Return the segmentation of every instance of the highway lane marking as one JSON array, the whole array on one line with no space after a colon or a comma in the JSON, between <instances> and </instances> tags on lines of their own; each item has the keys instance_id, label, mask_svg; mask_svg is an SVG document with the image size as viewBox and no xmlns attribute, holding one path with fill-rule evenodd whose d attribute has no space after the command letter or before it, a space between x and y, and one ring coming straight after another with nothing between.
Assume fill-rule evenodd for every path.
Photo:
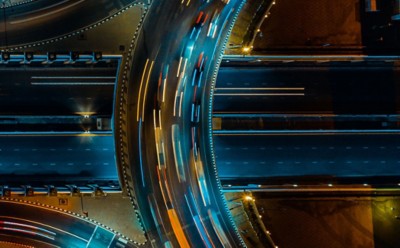
<instances>
[{"instance_id":1,"label":"highway lane marking","mask_svg":"<svg viewBox=\"0 0 400 248\"><path fill-rule=\"evenodd\" d=\"M38 16L35 16L30 18L22 19L24 20L14 21L10 22L11 25L16 24L18 24L35 20L52 15L56 14L70 8L75 6L85 1L86 0L80 0L65 7L52 11L46 13Z\"/></svg>"},{"instance_id":2,"label":"highway lane marking","mask_svg":"<svg viewBox=\"0 0 400 248\"><path fill-rule=\"evenodd\" d=\"M116 79L116 77L114 76L31 76L31 79Z\"/></svg>"},{"instance_id":3,"label":"highway lane marking","mask_svg":"<svg viewBox=\"0 0 400 248\"><path fill-rule=\"evenodd\" d=\"M215 246L212 242L208 232L202 220L203 218L200 214L197 208L197 204L191 192L189 191L190 196L192 200L191 202L192 202L194 206L193 211L190 202L186 194L184 194L185 200L191 215L192 216L196 227L205 243L207 248L214 248Z\"/></svg>"},{"instance_id":4,"label":"highway lane marking","mask_svg":"<svg viewBox=\"0 0 400 248\"><path fill-rule=\"evenodd\" d=\"M305 132L299 133L301 132L294 133L284 132L286 133L280 132L276 132L278 131L268 133L266 132L253 132L255 131L248 132L244 131L233 133L235 132L228 133L218 132L221 130L213 130L213 135L216 136L322 136L353 135L365 135L365 133L349 133L327 132L323 133L319 132L311 133L313 132ZM378 133L370 133L367 135L391 135L395 134L398 135L398 133L385 133L382 132Z\"/></svg>"},{"instance_id":5,"label":"highway lane marking","mask_svg":"<svg viewBox=\"0 0 400 248\"><path fill-rule=\"evenodd\" d=\"M139 155L139 159L141 172L142 184L143 188L145 188L144 171L143 167L142 152L142 144L141 140L142 134L142 122L143 121L139 120L138 133L138 137Z\"/></svg>"},{"instance_id":6,"label":"highway lane marking","mask_svg":"<svg viewBox=\"0 0 400 248\"><path fill-rule=\"evenodd\" d=\"M214 93L214 96L305 96L305 93Z\"/></svg>"},{"instance_id":7,"label":"highway lane marking","mask_svg":"<svg viewBox=\"0 0 400 248\"><path fill-rule=\"evenodd\" d=\"M44 136L53 137L51 136L58 137L110 137L114 135L112 133L108 134L93 134L89 133L65 134L60 134L42 133L38 133L34 134L34 133L29 134L19 133L14 134L10 133L4 134L5 133L0 133L0 137L19 137L17 136L24 137L40 137Z\"/></svg>"},{"instance_id":8,"label":"highway lane marking","mask_svg":"<svg viewBox=\"0 0 400 248\"><path fill-rule=\"evenodd\" d=\"M63 86L80 85L91 86L110 85L115 85L115 82L31 82L31 85L35 85L52 86Z\"/></svg>"},{"instance_id":9,"label":"highway lane marking","mask_svg":"<svg viewBox=\"0 0 400 248\"><path fill-rule=\"evenodd\" d=\"M306 89L303 87L292 87L294 88L286 87L281 87L283 88L277 87L266 87L264 88L215 88L215 91L224 90L242 90L246 91L251 90L259 90L263 91L263 90L267 91L271 90L272 91L278 90L287 91L292 91L290 90L297 91L303 91Z\"/></svg>"},{"instance_id":10,"label":"highway lane marking","mask_svg":"<svg viewBox=\"0 0 400 248\"><path fill-rule=\"evenodd\" d=\"M249 112L243 111L238 112L234 111L213 111L213 117L218 118L235 117L259 117L263 118L270 117L283 117L287 114L287 117L293 117L300 116L300 114L293 112L283 112L269 111L265 112L247 111ZM320 114L314 114L314 112L304 112L305 117L312 117L316 118L316 117L320 116ZM327 113L326 114L322 113L321 112L321 117L335 117L338 115Z\"/></svg>"},{"instance_id":11,"label":"highway lane marking","mask_svg":"<svg viewBox=\"0 0 400 248\"><path fill-rule=\"evenodd\" d=\"M166 91L167 77L164 79L163 87L162 102L163 104L165 101Z\"/></svg>"},{"instance_id":12,"label":"highway lane marking","mask_svg":"<svg viewBox=\"0 0 400 248\"><path fill-rule=\"evenodd\" d=\"M159 109L159 127L161 131L162 129L162 120L161 109Z\"/></svg>"},{"instance_id":13,"label":"highway lane marking","mask_svg":"<svg viewBox=\"0 0 400 248\"><path fill-rule=\"evenodd\" d=\"M202 79L203 75L203 71L201 71L199 75L198 83L199 84L197 85L199 89L201 86Z\"/></svg>"},{"instance_id":14,"label":"highway lane marking","mask_svg":"<svg viewBox=\"0 0 400 248\"><path fill-rule=\"evenodd\" d=\"M179 77L180 68L182 63L183 58L181 55L179 62L177 72L177 77Z\"/></svg>"},{"instance_id":15,"label":"highway lane marking","mask_svg":"<svg viewBox=\"0 0 400 248\"><path fill-rule=\"evenodd\" d=\"M0 216L0 218L11 219L19 220L19 221L31 223L41 226L47 227L47 228L55 230L61 233L64 233L71 236L81 240L85 242L87 242L87 240L83 238L71 233L53 226L46 224L30 220L16 217L8 216ZM47 210L59 213L65 213L60 211L55 211L55 210L42 207L38 205L31 205L19 202L19 203L8 201L0 200L0 202L11 203L16 204L20 204L24 205L38 207ZM88 222L83 219L78 217L77 218L82 220L86 222ZM94 225L93 223L89 222L89 223Z\"/></svg>"},{"instance_id":16,"label":"highway lane marking","mask_svg":"<svg viewBox=\"0 0 400 248\"><path fill-rule=\"evenodd\" d=\"M144 83L145 76L145 72L146 73L149 61L149 59L147 59L143 70L141 80L138 96L138 104L140 104L141 98L142 87ZM140 112L140 108L138 105L137 107L137 121L139 121Z\"/></svg>"},{"instance_id":17,"label":"highway lane marking","mask_svg":"<svg viewBox=\"0 0 400 248\"><path fill-rule=\"evenodd\" d=\"M111 246L111 245L115 239L116 235L117 234L113 233L113 237L110 239L110 243L108 244L108 248L112 247ZM104 229L107 231L109 230Z\"/></svg>"},{"instance_id":18,"label":"highway lane marking","mask_svg":"<svg viewBox=\"0 0 400 248\"><path fill-rule=\"evenodd\" d=\"M31 76L31 85L114 85L116 77L114 76ZM98 82L94 81L94 82L89 80L96 80L98 79L102 79L106 80L108 79L112 79L112 81ZM82 81L53 81L55 80L66 80L64 79L73 80L80 80ZM54 80L52 81L39 81L33 82L36 80L48 80L50 79Z\"/></svg>"},{"instance_id":19,"label":"highway lane marking","mask_svg":"<svg viewBox=\"0 0 400 248\"><path fill-rule=\"evenodd\" d=\"M192 0L187 0L186 5L186 6L190 6L189 5L191 1ZM182 0L181 3L182 4L184 4L185 0Z\"/></svg>"},{"instance_id":20,"label":"highway lane marking","mask_svg":"<svg viewBox=\"0 0 400 248\"><path fill-rule=\"evenodd\" d=\"M149 69L147 78L146 83L144 94L144 96L142 106L142 121L144 122L145 106L146 105L147 93L149 83L151 74L153 69L154 63L156 61L152 61L150 67L150 69Z\"/></svg>"},{"instance_id":21,"label":"highway lane marking","mask_svg":"<svg viewBox=\"0 0 400 248\"><path fill-rule=\"evenodd\" d=\"M1 231L2 230L18 232L26 234L29 234L33 236L38 236L50 239L51 240L55 240L55 238L47 235L42 234L38 232L31 231L19 228L9 227L4 227L0 226Z\"/></svg>"},{"instance_id":22,"label":"highway lane marking","mask_svg":"<svg viewBox=\"0 0 400 248\"><path fill-rule=\"evenodd\" d=\"M285 189L261 187L255 188L251 188L244 186L235 186L234 188L228 187L223 186L223 192L260 192L258 191L265 192L271 192L269 193L278 192L284 193L307 192L314 193L319 192L396 192L400 191L399 189L392 189L386 188L382 189L372 188L334 188L336 187L330 188L303 188ZM298 187L294 185L293 187ZM329 186L332 187L333 185Z\"/></svg>"},{"instance_id":23,"label":"highway lane marking","mask_svg":"<svg viewBox=\"0 0 400 248\"><path fill-rule=\"evenodd\" d=\"M89 245L94 235L95 234L98 227L97 224L87 244L87 247Z\"/></svg>"},{"instance_id":24,"label":"highway lane marking","mask_svg":"<svg viewBox=\"0 0 400 248\"><path fill-rule=\"evenodd\" d=\"M173 124L171 128L171 132L172 144L174 159L175 163L176 171L178 178L179 183L186 182L186 176L184 164L182 156L183 156L181 141L180 129L178 124Z\"/></svg>"},{"instance_id":25,"label":"highway lane marking","mask_svg":"<svg viewBox=\"0 0 400 248\"><path fill-rule=\"evenodd\" d=\"M0 221L0 224L3 224L3 227L0 226L0 229L6 230L19 231L23 232L27 232L31 234L47 238L53 240L55 240L56 233L40 227L32 225L25 224L17 222L5 221ZM6 227L9 226L13 226L26 228L26 229L22 229L10 227ZM33 230L35 231L30 231L26 230L27 229ZM39 233L42 232L44 233Z\"/></svg>"},{"instance_id":26,"label":"highway lane marking","mask_svg":"<svg viewBox=\"0 0 400 248\"><path fill-rule=\"evenodd\" d=\"M368 59L373 60L399 60L400 56L375 56L363 55L359 55L353 54L355 55L316 55L312 56L292 55L286 55L284 56L280 55L276 55L246 56L247 60L263 59L264 62L269 60L276 61L274 60L283 61L293 61L326 60L348 61L359 60L367 61ZM231 60L236 61L233 59L243 60L243 55L227 55L223 57L226 60Z\"/></svg>"},{"instance_id":27,"label":"highway lane marking","mask_svg":"<svg viewBox=\"0 0 400 248\"><path fill-rule=\"evenodd\" d=\"M186 70L188 62L188 59L185 58L185 60L182 72L181 71L180 77L184 77Z\"/></svg>"},{"instance_id":28,"label":"highway lane marking","mask_svg":"<svg viewBox=\"0 0 400 248\"><path fill-rule=\"evenodd\" d=\"M176 106L178 95L178 89L177 87L175 94L174 100L173 115L175 118L176 114Z\"/></svg>"},{"instance_id":29,"label":"highway lane marking","mask_svg":"<svg viewBox=\"0 0 400 248\"><path fill-rule=\"evenodd\" d=\"M181 117L182 111L183 97L183 91L181 91L180 96L179 110L178 114L180 118Z\"/></svg>"},{"instance_id":30,"label":"highway lane marking","mask_svg":"<svg viewBox=\"0 0 400 248\"><path fill-rule=\"evenodd\" d=\"M398 118L398 115L354 115L325 113L310 113L306 112L301 114L289 112L290 113L266 112L233 112L225 111L227 112L218 111L213 113L213 117L222 117L226 118L227 117L254 117L269 118L276 117L280 118L284 117L291 118L302 118L300 119L307 118L333 118L338 117L347 118L351 118L355 119L360 118Z\"/></svg>"},{"instance_id":31,"label":"highway lane marking","mask_svg":"<svg viewBox=\"0 0 400 248\"><path fill-rule=\"evenodd\" d=\"M192 76L192 86L194 86L196 76L197 72L197 69L195 69Z\"/></svg>"},{"instance_id":32,"label":"highway lane marking","mask_svg":"<svg viewBox=\"0 0 400 248\"><path fill-rule=\"evenodd\" d=\"M157 128L156 114L156 110L154 108L153 110L153 120L154 130L158 129Z\"/></svg>"},{"instance_id":33,"label":"highway lane marking","mask_svg":"<svg viewBox=\"0 0 400 248\"><path fill-rule=\"evenodd\" d=\"M41 9L25 12L22 13L24 14L13 15L14 17L17 16L25 16L29 14L31 14L45 10L50 9L57 6L61 5L71 0L65 0L60 2L59 2L49 6L43 8L39 8Z\"/></svg>"}]
</instances>

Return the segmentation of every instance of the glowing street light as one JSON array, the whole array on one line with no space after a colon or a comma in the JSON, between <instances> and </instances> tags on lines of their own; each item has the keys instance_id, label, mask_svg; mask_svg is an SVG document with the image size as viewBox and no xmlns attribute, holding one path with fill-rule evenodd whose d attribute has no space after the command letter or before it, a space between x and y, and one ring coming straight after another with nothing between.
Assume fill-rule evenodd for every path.
<instances>
[{"instance_id":1,"label":"glowing street light","mask_svg":"<svg viewBox=\"0 0 400 248\"><path fill-rule=\"evenodd\" d=\"M243 47L242 50L244 53L249 53L253 47L251 46L252 47L247 46L245 47Z\"/></svg>"},{"instance_id":2,"label":"glowing street light","mask_svg":"<svg viewBox=\"0 0 400 248\"><path fill-rule=\"evenodd\" d=\"M245 200L249 201L253 201L254 200L253 197L252 197L248 195L246 197L245 195Z\"/></svg>"}]
</instances>

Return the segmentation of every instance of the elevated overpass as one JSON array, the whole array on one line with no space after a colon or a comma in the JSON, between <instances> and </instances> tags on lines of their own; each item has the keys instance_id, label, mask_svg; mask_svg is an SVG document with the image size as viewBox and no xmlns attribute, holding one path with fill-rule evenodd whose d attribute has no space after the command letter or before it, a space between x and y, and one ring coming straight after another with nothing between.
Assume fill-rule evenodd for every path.
<instances>
[{"instance_id":1,"label":"elevated overpass","mask_svg":"<svg viewBox=\"0 0 400 248\"><path fill-rule=\"evenodd\" d=\"M64 186L68 184L72 184L80 186L90 184L108 184L112 182L118 187L118 176L116 168L114 141L112 130L113 107L115 87L121 56L103 56L95 59L94 54L82 55L78 58L72 58L70 54L55 54L53 59L47 54L35 54L27 61L26 55L11 54L7 60L2 59L0 65L0 90L1 98L0 103L2 107L0 111L0 156L1 176L2 186L10 189L14 186L25 185L32 187L41 187L45 185Z\"/></svg>"},{"instance_id":2,"label":"elevated overpass","mask_svg":"<svg viewBox=\"0 0 400 248\"><path fill-rule=\"evenodd\" d=\"M310 176L311 183L319 183L319 177L350 178L367 178L377 176L397 178L392 174L397 158L398 115L397 58L330 58L276 58L272 59L244 57L233 62L231 57L226 59L217 75L226 41L243 1L185 2L154 1L148 12L144 7L136 30L130 37L129 44L118 46L123 59L97 71L95 66L79 70L74 62L70 69L67 62L61 69L48 68L37 75L26 65L17 77L23 84L2 84L5 108L0 124L10 130L23 130L15 133L4 132L3 139L11 145L0 149L21 154L18 158L7 158L8 175L16 175L14 182L28 179L20 172L37 167L39 173L30 171L39 178L31 181L51 181L47 174L76 175L84 181L117 179L117 173L109 169L115 166L115 155L122 188L126 191L143 222L150 246L171 246L238 247L244 244L222 195L221 178L223 183L242 181L247 185L266 183L273 179L283 184L288 182L288 178ZM12 51L27 50L73 36L86 39L79 35L125 11L134 1L109 1L103 2L99 12L81 20L78 25L72 21L76 15L93 7L94 1L68 2L52 5L44 0L46 8L31 1L14 12L6 9L4 23L10 30L3 32L3 46ZM59 11L61 21L70 23L53 33L39 32L34 38L30 36L44 22L52 20ZM13 98L11 93L20 86L28 97L24 99ZM53 149L77 155L66 158L52 155ZM34 7L30 17L19 16L30 5ZM2 185L2 197L17 189ZM37 99L36 94L55 95L46 99ZM382 85L373 82L383 72ZM19 147L21 139L33 147ZM36 187L24 187L25 192L35 192ZM20 36L15 34L19 29L30 30ZM78 104L67 103L77 95ZM77 193L80 188L72 186L70 191ZM55 148L50 142L64 142ZM32 161L39 157L44 166ZM53 22L48 28L56 27L60 22ZM11 63L3 61L8 72ZM19 109L14 101L27 107ZM47 99L54 103L47 109ZM28 131L35 130L39 138ZM14 117L9 117L15 111L19 114ZM360 171L360 163L367 164ZM79 169L68 169L72 164ZM342 78L350 79L344 85ZM249 164L257 166L250 170Z\"/></svg>"},{"instance_id":3,"label":"elevated overpass","mask_svg":"<svg viewBox=\"0 0 400 248\"><path fill-rule=\"evenodd\" d=\"M398 135L399 117L397 113L397 79L398 69L395 57L351 59L347 57L292 58L276 57L267 60L253 57L236 58L225 57L220 68L214 92L213 127L214 148L218 173L225 190L268 190L271 185L284 187L288 185L396 185L398 178ZM70 182L105 182L118 180L114 157L115 149L111 121L112 108L119 65L118 57L104 58L104 64L72 66L60 61L58 67L22 65L11 70L22 70L15 77L8 80L21 82L17 86L26 91L25 98L18 98L18 88L6 83L2 83L3 101L8 107L3 110L1 125L5 131L1 137L5 145L0 152L7 154L20 154L3 161L3 195L11 191L25 194L26 189L14 187L22 182L37 192L50 192L42 185L55 184L69 185L65 190L73 190ZM11 77L10 68L3 66L4 77ZM387 77L384 83L374 84L383 74ZM94 191L94 187L80 187L82 191ZM75 104L70 104L71 98L76 99ZM52 108L45 108L50 100ZM62 150L66 157L58 155ZM369 82L367 88L363 87L365 82ZM354 95L355 90L362 93ZM42 95L51 97L36 97Z\"/></svg>"},{"instance_id":4,"label":"elevated overpass","mask_svg":"<svg viewBox=\"0 0 400 248\"><path fill-rule=\"evenodd\" d=\"M400 162L398 137L399 133L399 78L398 57L330 56L289 56L237 57L233 56L225 58L220 69L216 89L214 111L214 139L219 175L224 185L235 185L324 184L357 184L396 185L399 179L398 166Z\"/></svg>"}]
</instances>

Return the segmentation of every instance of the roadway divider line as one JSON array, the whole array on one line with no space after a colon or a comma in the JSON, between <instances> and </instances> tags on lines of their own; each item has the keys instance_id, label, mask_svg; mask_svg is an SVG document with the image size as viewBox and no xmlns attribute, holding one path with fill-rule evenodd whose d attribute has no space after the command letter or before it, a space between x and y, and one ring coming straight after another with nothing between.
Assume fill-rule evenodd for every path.
<instances>
[{"instance_id":1,"label":"roadway divider line","mask_svg":"<svg viewBox=\"0 0 400 248\"><path fill-rule=\"evenodd\" d=\"M356 188L349 187L343 188L290 188L292 189L286 188L266 188L260 187L258 188L242 186L244 187L236 186L231 188L229 187L224 187L223 190L224 193L231 192L255 192L278 193L316 193L321 192L319 193L324 193L328 192L333 193L337 192L338 193L364 192L368 193L379 192L393 192L400 193L400 188L372 188L368 187L360 188L362 187Z\"/></svg>"},{"instance_id":2,"label":"roadway divider line","mask_svg":"<svg viewBox=\"0 0 400 248\"><path fill-rule=\"evenodd\" d=\"M232 118L230 117L236 118L238 117L245 118L296 118L300 119L309 118L319 119L324 118L335 119L344 118L342 119L361 120L367 120L377 118L388 120L396 121L400 119L400 115L395 114L385 115L375 115L377 114L369 115L360 115L340 114L336 114L328 113L330 114L322 113L297 113L299 114L293 113L273 113L253 112L255 113L249 112L250 113L242 112L215 112L212 117L220 117L225 118L223 117Z\"/></svg>"},{"instance_id":3,"label":"roadway divider line","mask_svg":"<svg viewBox=\"0 0 400 248\"><path fill-rule=\"evenodd\" d=\"M358 55L314 55L310 56L284 55L286 56L278 55L253 56L233 55L227 55L223 57L223 60L227 60L236 59L238 61L249 61L258 60L263 61L271 60L276 61L295 60L302 61L300 60L310 61L321 60L344 61L349 61L360 60L364 61L377 60L400 60L400 56L380 56Z\"/></svg>"},{"instance_id":4,"label":"roadway divider line","mask_svg":"<svg viewBox=\"0 0 400 248\"><path fill-rule=\"evenodd\" d=\"M79 76L32 76L31 79L116 79L116 77L114 76Z\"/></svg>"},{"instance_id":5,"label":"roadway divider line","mask_svg":"<svg viewBox=\"0 0 400 248\"><path fill-rule=\"evenodd\" d=\"M235 90L251 91L252 90L270 91L280 91L278 90L286 91L291 91L289 90L298 91L303 91L306 89L303 87L291 87L293 88L287 87L281 87L283 88L276 87L254 88L250 88L244 87L242 88L238 87L240 88L235 87L237 88L215 88L215 91Z\"/></svg>"},{"instance_id":6,"label":"roadway divider line","mask_svg":"<svg viewBox=\"0 0 400 248\"><path fill-rule=\"evenodd\" d=\"M138 95L138 99L137 104L138 102L137 111L137 120L139 123L140 109L139 105L141 102L141 97L142 87L144 83L145 76L147 69L149 61L149 59L147 59L143 70L140 84Z\"/></svg>"},{"instance_id":7,"label":"roadway divider line","mask_svg":"<svg viewBox=\"0 0 400 248\"><path fill-rule=\"evenodd\" d=\"M149 71L148 72L145 88L143 101L142 106L142 122L144 122L145 106L146 106L147 92L149 83L151 74L153 69L154 63L154 61L152 61L150 67Z\"/></svg>"},{"instance_id":8,"label":"roadway divider line","mask_svg":"<svg viewBox=\"0 0 400 248\"><path fill-rule=\"evenodd\" d=\"M64 0L59 2L42 8L24 12L23 13L14 15L14 17L23 17L27 15L34 14L38 12L42 12L49 9L57 7L70 1L68 0Z\"/></svg>"},{"instance_id":9,"label":"roadway divider line","mask_svg":"<svg viewBox=\"0 0 400 248\"><path fill-rule=\"evenodd\" d=\"M305 94L303 93L214 93L214 96L305 96Z\"/></svg>"},{"instance_id":10,"label":"roadway divider line","mask_svg":"<svg viewBox=\"0 0 400 248\"><path fill-rule=\"evenodd\" d=\"M59 213L70 216L76 218L80 219L79 220L87 222L87 220L86 220L80 216L75 215L70 212L63 211L63 210L49 207L45 207L45 205L41 205L37 204L33 205L26 202L17 202L11 201L7 199L0 199L0 203L5 203L17 205L19 204L32 207L35 207L49 211ZM57 231L61 233L64 233L71 236L84 242L85 242L89 241L79 236L72 233L59 228L42 223L30 220L24 219L19 218L11 216L0 216L3 217L10 218L22 221L24 221L32 223L39 225L44 226ZM90 224L94 224L92 223L90 222Z\"/></svg>"},{"instance_id":11,"label":"roadway divider line","mask_svg":"<svg viewBox=\"0 0 400 248\"><path fill-rule=\"evenodd\" d=\"M25 136L74 136L85 137L106 136L113 136L113 132L111 131L100 132L96 131L97 132L89 132L91 133L83 132L0 132L0 137L5 137L20 136L24 137Z\"/></svg>"},{"instance_id":12,"label":"roadway divider line","mask_svg":"<svg viewBox=\"0 0 400 248\"><path fill-rule=\"evenodd\" d=\"M92 234L87 243L87 246L89 246L91 242L91 241L93 238L93 237L96 232L98 228L97 224Z\"/></svg>"},{"instance_id":13,"label":"roadway divider line","mask_svg":"<svg viewBox=\"0 0 400 248\"><path fill-rule=\"evenodd\" d=\"M141 142L142 134L142 121L143 120L139 119L138 133L138 137L139 155L139 160L141 173L142 185L144 189L145 187L144 169L143 166L142 149L142 140Z\"/></svg>"},{"instance_id":14,"label":"roadway divider line","mask_svg":"<svg viewBox=\"0 0 400 248\"><path fill-rule=\"evenodd\" d=\"M213 130L213 135L345 135L349 134L354 135L379 135L383 134L392 135L400 135L400 130Z\"/></svg>"},{"instance_id":15,"label":"roadway divider line","mask_svg":"<svg viewBox=\"0 0 400 248\"><path fill-rule=\"evenodd\" d=\"M115 82L31 82L31 85L44 86L67 86L78 85L90 86L109 85L115 85Z\"/></svg>"},{"instance_id":16,"label":"roadway divider line","mask_svg":"<svg viewBox=\"0 0 400 248\"><path fill-rule=\"evenodd\" d=\"M85 1L86 0L80 0L64 7L51 11L41 15L28 18L16 21L13 21L9 23L13 25L15 24L18 24L31 21L42 18L48 16L53 15L75 6L75 5L79 5L81 3Z\"/></svg>"}]
</instances>

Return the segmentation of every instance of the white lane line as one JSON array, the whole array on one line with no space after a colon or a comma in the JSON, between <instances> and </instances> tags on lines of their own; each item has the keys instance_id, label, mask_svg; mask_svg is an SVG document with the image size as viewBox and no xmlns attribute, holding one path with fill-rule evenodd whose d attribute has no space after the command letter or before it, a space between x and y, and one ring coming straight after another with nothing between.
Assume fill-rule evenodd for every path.
<instances>
[{"instance_id":1,"label":"white lane line","mask_svg":"<svg viewBox=\"0 0 400 248\"><path fill-rule=\"evenodd\" d=\"M179 110L179 117L181 117L182 110L183 96L183 90L180 95L180 99Z\"/></svg>"},{"instance_id":2,"label":"white lane line","mask_svg":"<svg viewBox=\"0 0 400 248\"><path fill-rule=\"evenodd\" d=\"M215 93L214 96L305 96L305 93Z\"/></svg>"},{"instance_id":3,"label":"white lane line","mask_svg":"<svg viewBox=\"0 0 400 248\"><path fill-rule=\"evenodd\" d=\"M147 70L148 62L149 64L149 59L147 59L145 65L144 69L143 69L141 81L138 95L138 103L139 105L141 100L141 95L142 87L144 82L145 74ZM137 110L137 121L139 121L140 112L140 108L138 104Z\"/></svg>"},{"instance_id":4,"label":"white lane line","mask_svg":"<svg viewBox=\"0 0 400 248\"><path fill-rule=\"evenodd\" d=\"M181 65L182 65L182 61L183 57L180 57L180 58L177 71L177 77L179 77Z\"/></svg>"},{"instance_id":5,"label":"white lane line","mask_svg":"<svg viewBox=\"0 0 400 248\"><path fill-rule=\"evenodd\" d=\"M52 15L53 15L75 6L85 1L86 0L82 0L78 1L65 7L52 11L47 12L44 14L38 16L30 17L32 18L27 18L22 20L10 22L10 24L18 24L26 22L29 22L35 20Z\"/></svg>"},{"instance_id":6,"label":"white lane line","mask_svg":"<svg viewBox=\"0 0 400 248\"><path fill-rule=\"evenodd\" d=\"M153 109L153 119L154 129L156 133L157 128L156 113L156 109Z\"/></svg>"},{"instance_id":7,"label":"white lane line","mask_svg":"<svg viewBox=\"0 0 400 248\"><path fill-rule=\"evenodd\" d=\"M0 216L0 218L14 219L17 220L35 224L39 226L43 226L57 231L61 233L64 233L71 236L76 238L85 242L87 242L87 240L81 237L74 234L58 228L53 226L52 226L42 223L26 219L16 217L8 216ZM49 210L53 212L59 213L61 213L57 211L53 209L48 209L44 207L36 205L38 206L35 207L38 207L42 209ZM66 215L73 216L75 215L68 214ZM80 220L84 220L83 218L79 218ZM28 204L24 204L22 205L26 205L30 206ZM5 201L3 201L9 203L11 202ZM94 223L89 223L92 224ZM60 212L62 213L64 212Z\"/></svg>"},{"instance_id":8,"label":"white lane line","mask_svg":"<svg viewBox=\"0 0 400 248\"><path fill-rule=\"evenodd\" d=\"M174 104L173 111L173 115L175 118L176 114L176 106L178 95L178 88L175 93Z\"/></svg>"},{"instance_id":9,"label":"white lane line","mask_svg":"<svg viewBox=\"0 0 400 248\"><path fill-rule=\"evenodd\" d=\"M115 85L115 82L31 82L31 85L35 85L52 86L63 86L80 85L90 86L109 85Z\"/></svg>"},{"instance_id":10,"label":"white lane line","mask_svg":"<svg viewBox=\"0 0 400 248\"><path fill-rule=\"evenodd\" d=\"M25 16L31 14L45 10L50 9L63 4L71 0L65 0L63 1L62 1L52 5L38 9L39 10L34 10L26 12L23 12L23 14L15 15L12 16L14 17Z\"/></svg>"},{"instance_id":11,"label":"white lane line","mask_svg":"<svg viewBox=\"0 0 400 248\"><path fill-rule=\"evenodd\" d=\"M263 90L267 91L272 90L277 90L288 91L292 90L297 91L302 91L306 89L303 87L274 87L254 88L232 88L228 87L230 88L217 88L215 89L216 91L221 90L243 90L247 91L250 90Z\"/></svg>"},{"instance_id":12,"label":"white lane line","mask_svg":"<svg viewBox=\"0 0 400 248\"><path fill-rule=\"evenodd\" d=\"M150 79L151 73L154 65L154 61L153 60L150 66L150 69L149 69L147 78L145 88L143 101L142 106L142 122L144 122L145 107L146 103L147 94L148 86Z\"/></svg>"},{"instance_id":13,"label":"white lane line","mask_svg":"<svg viewBox=\"0 0 400 248\"><path fill-rule=\"evenodd\" d=\"M90 238L87 243L87 248L90 244L91 240L92 240L94 235L96 232L98 228L97 224Z\"/></svg>"},{"instance_id":14,"label":"white lane line","mask_svg":"<svg viewBox=\"0 0 400 248\"><path fill-rule=\"evenodd\" d=\"M162 121L161 108L159 111L159 127L161 131L162 129Z\"/></svg>"},{"instance_id":15,"label":"white lane line","mask_svg":"<svg viewBox=\"0 0 400 248\"><path fill-rule=\"evenodd\" d=\"M75 76L32 76L31 79L116 79L116 77L110 76Z\"/></svg>"},{"instance_id":16,"label":"white lane line","mask_svg":"<svg viewBox=\"0 0 400 248\"><path fill-rule=\"evenodd\" d=\"M163 87L162 102L163 104L165 101L166 89L167 79L166 77L164 80Z\"/></svg>"}]
</instances>

